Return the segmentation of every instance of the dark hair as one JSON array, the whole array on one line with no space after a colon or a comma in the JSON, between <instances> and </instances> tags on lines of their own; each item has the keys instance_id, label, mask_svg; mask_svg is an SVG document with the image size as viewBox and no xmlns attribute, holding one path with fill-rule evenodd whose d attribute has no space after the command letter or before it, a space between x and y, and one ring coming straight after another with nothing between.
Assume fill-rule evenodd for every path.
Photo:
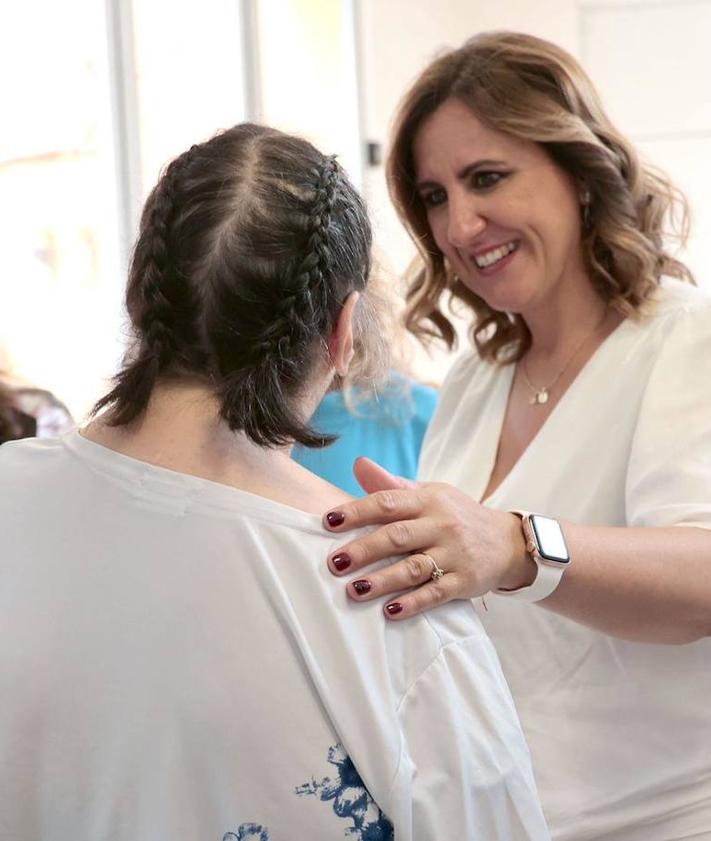
<instances>
[{"instance_id":1,"label":"dark hair","mask_svg":"<svg viewBox=\"0 0 711 841\"><path fill-rule=\"evenodd\" d=\"M333 439L314 432L297 413L295 401L350 292L365 289L370 269L371 230L363 202L334 158L325 156L307 141L263 126L242 123L194 147L172 161L145 204L130 268L126 301L135 339L109 393L96 403L93 414L107 407L106 421L113 426L131 423L145 411L157 380L172 378L196 379L208 385L219 399L220 414L232 430L242 430L260 446L277 446L294 441L307 446L322 446Z\"/></svg>"},{"instance_id":2,"label":"dark hair","mask_svg":"<svg viewBox=\"0 0 711 841\"><path fill-rule=\"evenodd\" d=\"M0 382L0 444L9 441L34 436L36 432L36 420L20 410L16 403L12 390Z\"/></svg>"},{"instance_id":3,"label":"dark hair","mask_svg":"<svg viewBox=\"0 0 711 841\"><path fill-rule=\"evenodd\" d=\"M434 61L421 73L400 105L387 166L389 189L398 213L416 244L421 258L414 270L408 296L407 326L415 335L442 338L450 348L456 343L456 332L440 306L446 289L474 312L473 338L482 357L508 362L521 358L530 345L530 332L520 316L494 310L456 278L431 234L426 211L417 191L413 144L421 124L449 98L464 102L487 127L540 145L557 165L568 173L589 195L581 246L591 279L600 297L626 316L638 314L664 274L694 283L690 270L668 252L664 239L677 220L682 243L689 226L685 199L666 177L641 161L631 143L611 123L589 78L575 59L557 45L529 35L506 31L481 33Z\"/></svg>"}]
</instances>

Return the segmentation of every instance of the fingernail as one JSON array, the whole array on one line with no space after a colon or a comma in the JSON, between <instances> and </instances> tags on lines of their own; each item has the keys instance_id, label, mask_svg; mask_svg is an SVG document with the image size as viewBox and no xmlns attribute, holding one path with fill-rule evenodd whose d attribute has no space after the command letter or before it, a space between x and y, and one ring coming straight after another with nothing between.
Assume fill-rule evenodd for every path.
<instances>
[{"instance_id":1,"label":"fingernail","mask_svg":"<svg viewBox=\"0 0 711 841\"><path fill-rule=\"evenodd\" d=\"M371 590L372 585L369 581L364 579L360 579L352 582L352 586L358 595L363 595L367 593Z\"/></svg>"},{"instance_id":2,"label":"fingernail","mask_svg":"<svg viewBox=\"0 0 711 841\"><path fill-rule=\"evenodd\" d=\"M343 524L345 516L342 512L334 511L330 512L326 515L326 519L329 526L333 527L337 527Z\"/></svg>"},{"instance_id":3,"label":"fingernail","mask_svg":"<svg viewBox=\"0 0 711 841\"><path fill-rule=\"evenodd\" d=\"M395 602L387 605L385 609L389 615L393 616L398 614L403 611L403 606L399 603Z\"/></svg>"},{"instance_id":4,"label":"fingernail","mask_svg":"<svg viewBox=\"0 0 711 841\"><path fill-rule=\"evenodd\" d=\"M339 553L332 557L333 566L340 572L341 572L347 569L351 564L351 560L350 556L346 553Z\"/></svg>"}]
</instances>

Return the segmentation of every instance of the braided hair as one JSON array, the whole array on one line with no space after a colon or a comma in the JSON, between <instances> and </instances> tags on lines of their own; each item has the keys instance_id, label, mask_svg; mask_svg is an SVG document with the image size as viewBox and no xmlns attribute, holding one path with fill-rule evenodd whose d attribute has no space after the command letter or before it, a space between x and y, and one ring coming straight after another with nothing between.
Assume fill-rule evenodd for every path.
<instances>
[{"instance_id":1,"label":"braided hair","mask_svg":"<svg viewBox=\"0 0 711 841\"><path fill-rule=\"evenodd\" d=\"M298 412L298 396L350 292L364 290L370 270L371 231L363 203L334 157L325 157L306 141L260 125L240 124L191 149L171 162L146 202L131 263L126 298L134 339L111 391L95 404L94 413L104 409L109 425L126 425L143 415L158 380L188 378L208 384L219 400L219 413L232 430L241 430L261 446L277 446L292 442L321 447L334 439L312 430Z\"/></svg>"}]
</instances>

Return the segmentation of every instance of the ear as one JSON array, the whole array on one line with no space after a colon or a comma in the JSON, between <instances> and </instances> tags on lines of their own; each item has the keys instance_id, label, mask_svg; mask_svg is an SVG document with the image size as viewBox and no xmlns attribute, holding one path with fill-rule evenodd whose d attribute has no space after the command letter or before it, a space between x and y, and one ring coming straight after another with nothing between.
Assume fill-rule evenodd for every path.
<instances>
[{"instance_id":1,"label":"ear","mask_svg":"<svg viewBox=\"0 0 711 841\"><path fill-rule=\"evenodd\" d=\"M346 374L354 354L354 344L353 321L355 309L359 298L359 293L354 291L347 298L338 317L332 333L328 342L329 354L337 375L342 377Z\"/></svg>"}]
</instances>

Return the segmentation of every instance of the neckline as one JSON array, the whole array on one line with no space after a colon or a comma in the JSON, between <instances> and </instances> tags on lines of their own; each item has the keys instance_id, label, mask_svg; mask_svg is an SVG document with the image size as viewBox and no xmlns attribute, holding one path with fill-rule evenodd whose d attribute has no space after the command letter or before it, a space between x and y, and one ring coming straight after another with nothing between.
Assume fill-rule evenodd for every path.
<instances>
[{"instance_id":1,"label":"neckline","mask_svg":"<svg viewBox=\"0 0 711 841\"><path fill-rule=\"evenodd\" d=\"M496 437L492 436L494 449L489 458L489 468L486 472L486 480L479 497L479 503L485 505L497 496L503 487L510 482L512 475L519 471L521 464L530 458L530 454L562 411L561 407L565 407L572 399L570 395L580 390L580 383L590 376L589 371L597 367L599 358L611 343L614 337L624 332L627 325L632 323L630 318L624 318L605 338L593 352L562 395L540 427L528 443L517 459L495 488L485 497L483 496L490 482L493 471L496 465L496 459L500 446L504 423L512 389L516 365L512 362L508 367L505 381L500 374L499 379L503 386L496 390L496 398L499 402L496 408Z\"/></svg>"},{"instance_id":2,"label":"neckline","mask_svg":"<svg viewBox=\"0 0 711 841\"><path fill-rule=\"evenodd\" d=\"M327 535L319 516L272 499L237 487L151 463L125 454L85 437L76 427L58 439L64 447L92 470L99 473L139 494L147 493L168 499L182 498L191 505L205 506L216 512L220 511L228 516L237 512L272 523L277 523Z\"/></svg>"}]
</instances>

